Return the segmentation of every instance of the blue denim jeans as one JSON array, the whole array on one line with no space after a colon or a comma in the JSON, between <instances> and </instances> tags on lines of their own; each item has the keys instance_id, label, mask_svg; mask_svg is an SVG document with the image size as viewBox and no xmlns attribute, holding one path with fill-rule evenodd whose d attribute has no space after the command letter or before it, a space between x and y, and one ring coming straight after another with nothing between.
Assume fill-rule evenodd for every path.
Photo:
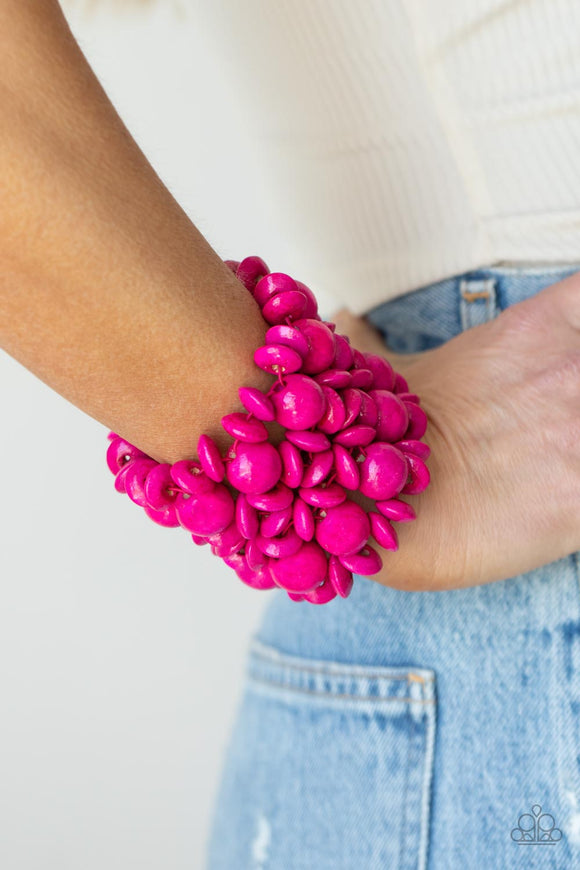
<instances>
[{"instance_id":1,"label":"blue denim jeans","mask_svg":"<svg viewBox=\"0 0 580 870\"><path fill-rule=\"evenodd\" d=\"M283 590L272 590L260 626L249 642L245 682L227 750L208 842L208 870L502 870L506 868L580 868L580 557L577 552L530 572L487 585L447 591L409 592L386 587L357 575L351 595L319 606L290 600ZM478 269L421 288L379 306L366 314L395 352L419 352L437 346L580 269L580 263L538 267L495 267Z\"/></svg>"}]
</instances>

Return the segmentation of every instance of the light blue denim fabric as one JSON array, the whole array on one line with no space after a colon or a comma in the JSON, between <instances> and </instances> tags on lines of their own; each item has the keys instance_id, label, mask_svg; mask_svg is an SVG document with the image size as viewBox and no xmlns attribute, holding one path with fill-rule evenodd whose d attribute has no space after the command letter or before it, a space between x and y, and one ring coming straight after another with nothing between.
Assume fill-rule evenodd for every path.
<instances>
[{"instance_id":1,"label":"light blue denim fabric","mask_svg":"<svg viewBox=\"0 0 580 870\"><path fill-rule=\"evenodd\" d=\"M208 870L469 870L580 868L580 552L538 569L491 585L439 592L406 592L385 587L357 575L351 595L319 606L291 600L281 589L262 593L270 596L261 624L252 638L247 657L247 676L226 754L208 842ZM396 352L418 352L435 347L580 269L579 263L548 267L486 267L426 286L379 306L366 315Z\"/></svg>"}]
</instances>

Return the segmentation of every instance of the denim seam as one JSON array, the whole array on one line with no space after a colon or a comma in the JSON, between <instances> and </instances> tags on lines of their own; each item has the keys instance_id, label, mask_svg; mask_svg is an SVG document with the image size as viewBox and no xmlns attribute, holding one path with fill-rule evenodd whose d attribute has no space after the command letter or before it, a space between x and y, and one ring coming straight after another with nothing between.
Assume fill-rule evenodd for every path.
<instances>
[{"instance_id":1,"label":"denim seam","mask_svg":"<svg viewBox=\"0 0 580 870\"><path fill-rule=\"evenodd\" d=\"M262 683L279 688L296 692L314 695L322 697L377 702L400 702L412 704L416 703L423 704L435 704L435 699L421 699L406 697L389 696L357 695L345 693L326 692L294 686L289 683L260 677L250 674L248 677L248 683L255 682Z\"/></svg>"},{"instance_id":2,"label":"denim seam","mask_svg":"<svg viewBox=\"0 0 580 870\"><path fill-rule=\"evenodd\" d=\"M295 664L284 660L281 661L274 657L256 650L251 650L250 654L250 658L262 658L278 666L286 668L291 668L300 671L306 671L321 674L332 677L352 677L359 678L415 681L423 684L434 682L434 678L430 677L423 677L411 671L404 674L393 674L382 672L358 670L354 673L348 670L341 671L315 667L316 666Z\"/></svg>"}]
</instances>

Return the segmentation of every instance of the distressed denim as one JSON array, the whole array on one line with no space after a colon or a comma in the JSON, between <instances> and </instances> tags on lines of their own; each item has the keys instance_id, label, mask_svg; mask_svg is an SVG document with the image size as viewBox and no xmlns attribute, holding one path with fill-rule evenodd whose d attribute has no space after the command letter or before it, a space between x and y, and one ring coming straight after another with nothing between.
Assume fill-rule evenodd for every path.
<instances>
[{"instance_id":1,"label":"distressed denim","mask_svg":"<svg viewBox=\"0 0 580 870\"><path fill-rule=\"evenodd\" d=\"M257 631L251 637L247 653L245 681L227 749L208 839L208 870L509 870L513 868L580 868L580 561L578 552L527 573L484 586L437 592L409 592L386 587L357 575L351 595L319 606L291 601L283 590L273 590ZM440 345L460 332L496 317L504 309L579 270L579 264L482 268L425 286L374 308L366 316L378 328L393 351L415 353Z\"/></svg>"}]
</instances>

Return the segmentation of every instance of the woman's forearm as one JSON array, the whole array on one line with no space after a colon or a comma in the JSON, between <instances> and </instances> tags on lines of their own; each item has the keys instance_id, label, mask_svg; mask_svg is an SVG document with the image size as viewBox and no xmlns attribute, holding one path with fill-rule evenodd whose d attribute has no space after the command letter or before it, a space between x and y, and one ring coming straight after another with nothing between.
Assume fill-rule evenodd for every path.
<instances>
[{"instance_id":1,"label":"woman's forearm","mask_svg":"<svg viewBox=\"0 0 580 870\"><path fill-rule=\"evenodd\" d=\"M265 387L273 380L252 363L252 352L264 338L265 324L255 303L167 190L123 124L77 44L56 0L0 0L0 176L3 180L0 210L0 341L4 349L62 396L160 461L194 457L197 437L203 431L213 434L223 446L230 441L219 428L220 415L241 408L236 391L241 384Z\"/></svg>"}]
</instances>

